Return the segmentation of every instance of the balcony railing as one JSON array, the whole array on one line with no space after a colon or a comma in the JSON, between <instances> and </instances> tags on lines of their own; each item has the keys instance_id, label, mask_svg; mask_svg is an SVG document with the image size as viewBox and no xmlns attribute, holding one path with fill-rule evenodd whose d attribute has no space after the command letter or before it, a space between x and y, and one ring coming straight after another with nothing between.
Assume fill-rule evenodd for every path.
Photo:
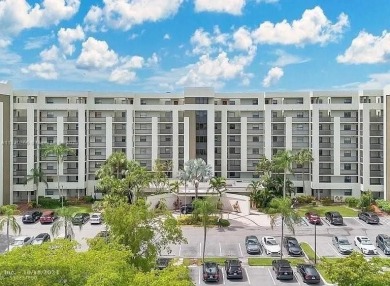
<instances>
[{"instance_id":1,"label":"balcony railing","mask_svg":"<svg viewBox=\"0 0 390 286\"><path fill-rule=\"evenodd\" d=\"M78 118L76 117L64 117L64 122L78 122Z\"/></svg>"},{"instance_id":2,"label":"balcony railing","mask_svg":"<svg viewBox=\"0 0 390 286\"><path fill-rule=\"evenodd\" d=\"M27 122L27 117L14 117L13 121L16 122Z\"/></svg>"},{"instance_id":3,"label":"balcony railing","mask_svg":"<svg viewBox=\"0 0 390 286\"><path fill-rule=\"evenodd\" d=\"M383 130L370 130L370 136L383 136Z\"/></svg>"},{"instance_id":4,"label":"balcony railing","mask_svg":"<svg viewBox=\"0 0 390 286\"><path fill-rule=\"evenodd\" d=\"M26 136L27 134L27 130L14 130L14 135L22 136Z\"/></svg>"},{"instance_id":5,"label":"balcony railing","mask_svg":"<svg viewBox=\"0 0 390 286\"><path fill-rule=\"evenodd\" d=\"M379 157L370 157L370 162L373 163L383 163L383 158Z\"/></svg>"}]
</instances>

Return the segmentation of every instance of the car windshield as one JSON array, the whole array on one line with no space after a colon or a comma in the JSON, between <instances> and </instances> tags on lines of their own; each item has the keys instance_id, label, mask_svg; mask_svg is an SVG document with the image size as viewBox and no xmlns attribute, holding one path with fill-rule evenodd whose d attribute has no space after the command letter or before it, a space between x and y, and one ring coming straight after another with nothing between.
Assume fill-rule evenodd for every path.
<instances>
[{"instance_id":1,"label":"car windshield","mask_svg":"<svg viewBox=\"0 0 390 286\"><path fill-rule=\"evenodd\" d=\"M217 273L217 267L213 265L206 265L205 268L206 273L214 274Z\"/></svg>"},{"instance_id":2,"label":"car windshield","mask_svg":"<svg viewBox=\"0 0 390 286\"><path fill-rule=\"evenodd\" d=\"M277 242L275 240L271 239L270 239L266 241L266 244L269 245L277 245Z\"/></svg>"},{"instance_id":3,"label":"car windshield","mask_svg":"<svg viewBox=\"0 0 390 286\"><path fill-rule=\"evenodd\" d=\"M340 245L350 245L349 241L346 239L339 239L338 242Z\"/></svg>"},{"instance_id":4,"label":"car windshield","mask_svg":"<svg viewBox=\"0 0 390 286\"><path fill-rule=\"evenodd\" d=\"M43 240L44 239L37 239L33 241L32 244L33 245L35 245L42 244Z\"/></svg>"},{"instance_id":5,"label":"car windshield","mask_svg":"<svg viewBox=\"0 0 390 286\"><path fill-rule=\"evenodd\" d=\"M101 216L97 215L92 215L92 218L99 218Z\"/></svg>"},{"instance_id":6,"label":"car windshield","mask_svg":"<svg viewBox=\"0 0 390 286\"><path fill-rule=\"evenodd\" d=\"M78 219L82 218L82 215L77 215L73 218Z\"/></svg>"},{"instance_id":7,"label":"car windshield","mask_svg":"<svg viewBox=\"0 0 390 286\"><path fill-rule=\"evenodd\" d=\"M252 239L250 239L249 241L248 239L248 244L256 245L257 243L258 242Z\"/></svg>"},{"instance_id":8,"label":"car windshield","mask_svg":"<svg viewBox=\"0 0 390 286\"><path fill-rule=\"evenodd\" d=\"M298 242L294 240L289 240L288 244L291 246L297 246L298 244Z\"/></svg>"},{"instance_id":9,"label":"car windshield","mask_svg":"<svg viewBox=\"0 0 390 286\"><path fill-rule=\"evenodd\" d=\"M366 239L362 239L361 242L362 245L371 245L372 244L370 240Z\"/></svg>"},{"instance_id":10,"label":"car windshield","mask_svg":"<svg viewBox=\"0 0 390 286\"><path fill-rule=\"evenodd\" d=\"M385 239L383 240L386 245L390 245L390 238Z\"/></svg>"}]
</instances>

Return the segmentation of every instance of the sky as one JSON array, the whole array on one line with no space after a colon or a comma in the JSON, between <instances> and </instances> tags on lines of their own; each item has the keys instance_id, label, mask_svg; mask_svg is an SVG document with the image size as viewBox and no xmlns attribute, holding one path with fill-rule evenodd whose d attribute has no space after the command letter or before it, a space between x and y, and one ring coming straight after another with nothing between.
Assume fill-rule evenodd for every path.
<instances>
[{"instance_id":1,"label":"sky","mask_svg":"<svg viewBox=\"0 0 390 286\"><path fill-rule=\"evenodd\" d=\"M146 0L104 0L98 1L82 0L0 0L0 82L11 82L14 89L152 92L181 92L187 87L212 87L218 92L252 92L273 91L379 89L390 84L390 0Z\"/></svg>"}]
</instances>

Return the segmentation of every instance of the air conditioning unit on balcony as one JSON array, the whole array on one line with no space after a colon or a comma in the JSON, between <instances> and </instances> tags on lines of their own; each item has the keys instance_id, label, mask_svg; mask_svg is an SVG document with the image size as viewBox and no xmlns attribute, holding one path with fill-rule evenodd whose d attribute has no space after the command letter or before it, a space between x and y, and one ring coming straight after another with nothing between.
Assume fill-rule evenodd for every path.
<instances>
[{"instance_id":1,"label":"air conditioning unit on balcony","mask_svg":"<svg viewBox=\"0 0 390 286\"><path fill-rule=\"evenodd\" d=\"M335 203L339 203L344 202L344 197L342 196L335 196L334 195L333 200Z\"/></svg>"}]
</instances>

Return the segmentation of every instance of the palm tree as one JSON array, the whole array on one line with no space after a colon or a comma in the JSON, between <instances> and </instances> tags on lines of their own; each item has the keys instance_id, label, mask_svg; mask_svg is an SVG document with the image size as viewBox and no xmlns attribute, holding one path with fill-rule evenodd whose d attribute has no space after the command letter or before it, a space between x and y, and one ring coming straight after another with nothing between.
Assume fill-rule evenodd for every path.
<instances>
[{"instance_id":1,"label":"palm tree","mask_svg":"<svg viewBox=\"0 0 390 286\"><path fill-rule=\"evenodd\" d=\"M203 159L199 158L197 159L193 159L186 162L184 168L184 172L188 175L189 179L193 184L195 188L195 199L197 199L198 198L198 194L199 182L204 182L209 180L209 179L212 175L212 167L206 163Z\"/></svg>"},{"instance_id":2,"label":"palm tree","mask_svg":"<svg viewBox=\"0 0 390 286\"><path fill-rule=\"evenodd\" d=\"M46 144L42 146L41 150L44 157L49 157L47 156L53 155L56 157L57 165L57 180L58 194L60 194L60 173L59 168L60 170L60 165L63 165L64 157L65 156L69 154L74 154L75 152L73 149L69 148L66 144L62 143L60 144ZM62 193L61 196L62 198Z\"/></svg>"},{"instance_id":3,"label":"palm tree","mask_svg":"<svg viewBox=\"0 0 390 286\"><path fill-rule=\"evenodd\" d=\"M311 164L314 160L312 152L310 149L303 149L296 154L294 159L296 163L302 165L302 184L304 193L305 193L304 186L305 186L304 171L304 166L307 162L309 165L309 173L310 175Z\"/></svg>"},{"instance_id":4,"label":"palm tree","mask_svg":"<svg viewBox=\"0 0 390 286\"><path fill-rule=\"evenodd\" d=\"M179 173L179 179L184 186L185 190L184 203L186 206L187 202L187 183L190 179L190 174L184 170L180 170Z\"/></svg>"},{"instance_id":5,"label":"palm tree","mask_svg":"<svg viewBox=\"0 0 390 286\"><path fill-rule=\"evenodd\" d=\"M36 203L39 207L39 183L41 182L45 183L46 187L48 187L48 184L45 178L44 179L45 175L44 173L40 167L36 168L31 169L30 173L31 174L27 176L25 183L25 185L30 181L32 181L36 188ZM30 204L30 191L28 194L28 201Z\"/></svg>"},{"instance_id":6,"label":"palm tree","mask_svg":"<svg viewBox=\"0 0 390 286\"><path fill-rule=\"evenodd\" d=\"M207 228L210 224L210 216L215 213L216 213L217 209L217 202L216 202L214 197L207 197L204 199L197 199L193 202L194 208L194 215L199 216L201 217L203 229L204 229L204 234L203 247L202 260L204 263L205 252L206 246Z\"/></svg>"},{"instance_id":7,"label":"palm tree","mask_svg":"<svg viewBox=\"0 0 390 286\"><path fill-rule=\"evenodd\" d=\"M75 236L74 235L73 227L72 223L73 211L72 209L66 207L62 207L62 208L58 210L59 217L60 218L55 221L51 227L51 232L53 236L57 236L58 235L61 228L64 227L64 233L65 237L70 239ZM82 226L80 223L80 230Z\"/></svg>"},{"instance_id":8,"label":"palm tree","mask_svg":"<svg viewBox=\"0 0 390 286\"><path fill-rule=\"evenodd\" d=\"M7 245L7 249L9 252L10 248L10 238L9 236L10 228L14 234L20 234L21 230L21 228L17 221L15 217L16 210L14 207L7 205L9 206L5 206L1 207L4 214L5 215L0 218L0 227L1 231L6 226Z\"/></svg>"},{"instance_id":9,"label":"palm tree","mask_svg":"<svg viewBox=\"0 0 390 286\"><path fill-rule=\"evenodd\" d=\"M284 150L279 152L273 157L273 161L275 165L275 169L283 171L283 198L285 198L286 194L286 182L287 172L292 172L292 170L291 166L294 161L294 157L289 150Z\"/></svg>"},{"instance_id":10,"label":"palm tree","mask_svg":"<svg viewBox=\"0 0 390 286\"><path fill-rule=\"evenodd\" d=\"M273 169L274 171L275 165L274 167L274 162L265 157L261 157L256 167L258 174L264 176L271 176Z\"/></svg>"},{"instance_id":11,"label":"palm tree","mask_svg":"<svg viewBox=\"0 0 390 286\"><path fill-rule=\"evenodd\" d=\"M257 209L260 205L260 201L259 194L262 189L262 185L261 181L251 181L251 183L247 186L247 190L250 191L250 197L252 204L254 204L256 207Z\"/></svg>"},{"instance_id":12,"label":"palm tree","mask_svg":"<svg viewBox=\"0 0 390 286\"><path fill-rule=\"evenodd\" d=\"M299 223L301 219L300 215L296 212L294 208L292 208L292 202L291 198L275 198L270 202L270 206L268 210L268 213L270 217L270 224L272 229L276 224L277 218L281 217L282 221L281 244L283 243L284 233L284 223L295 236L295 231L294 224ZM284 258L282 250L280 254L280 259Z\"/></svg>"},{"instance_id":13,"label":"palm tree","mask_svg":"<svg viewBox=\"0 0 390 286\"><path fill-rule=\"evenodd\" d=\"M227 191L226 186L226 179L222 177L212 177L209 182L210 186L208 189L208 190L212 190L213 192L217 192L219 197L218 204L218 208L220 211L220 218L222 218L222 201L221 203L222 194Z\"/></svg>"}]
</instances>

